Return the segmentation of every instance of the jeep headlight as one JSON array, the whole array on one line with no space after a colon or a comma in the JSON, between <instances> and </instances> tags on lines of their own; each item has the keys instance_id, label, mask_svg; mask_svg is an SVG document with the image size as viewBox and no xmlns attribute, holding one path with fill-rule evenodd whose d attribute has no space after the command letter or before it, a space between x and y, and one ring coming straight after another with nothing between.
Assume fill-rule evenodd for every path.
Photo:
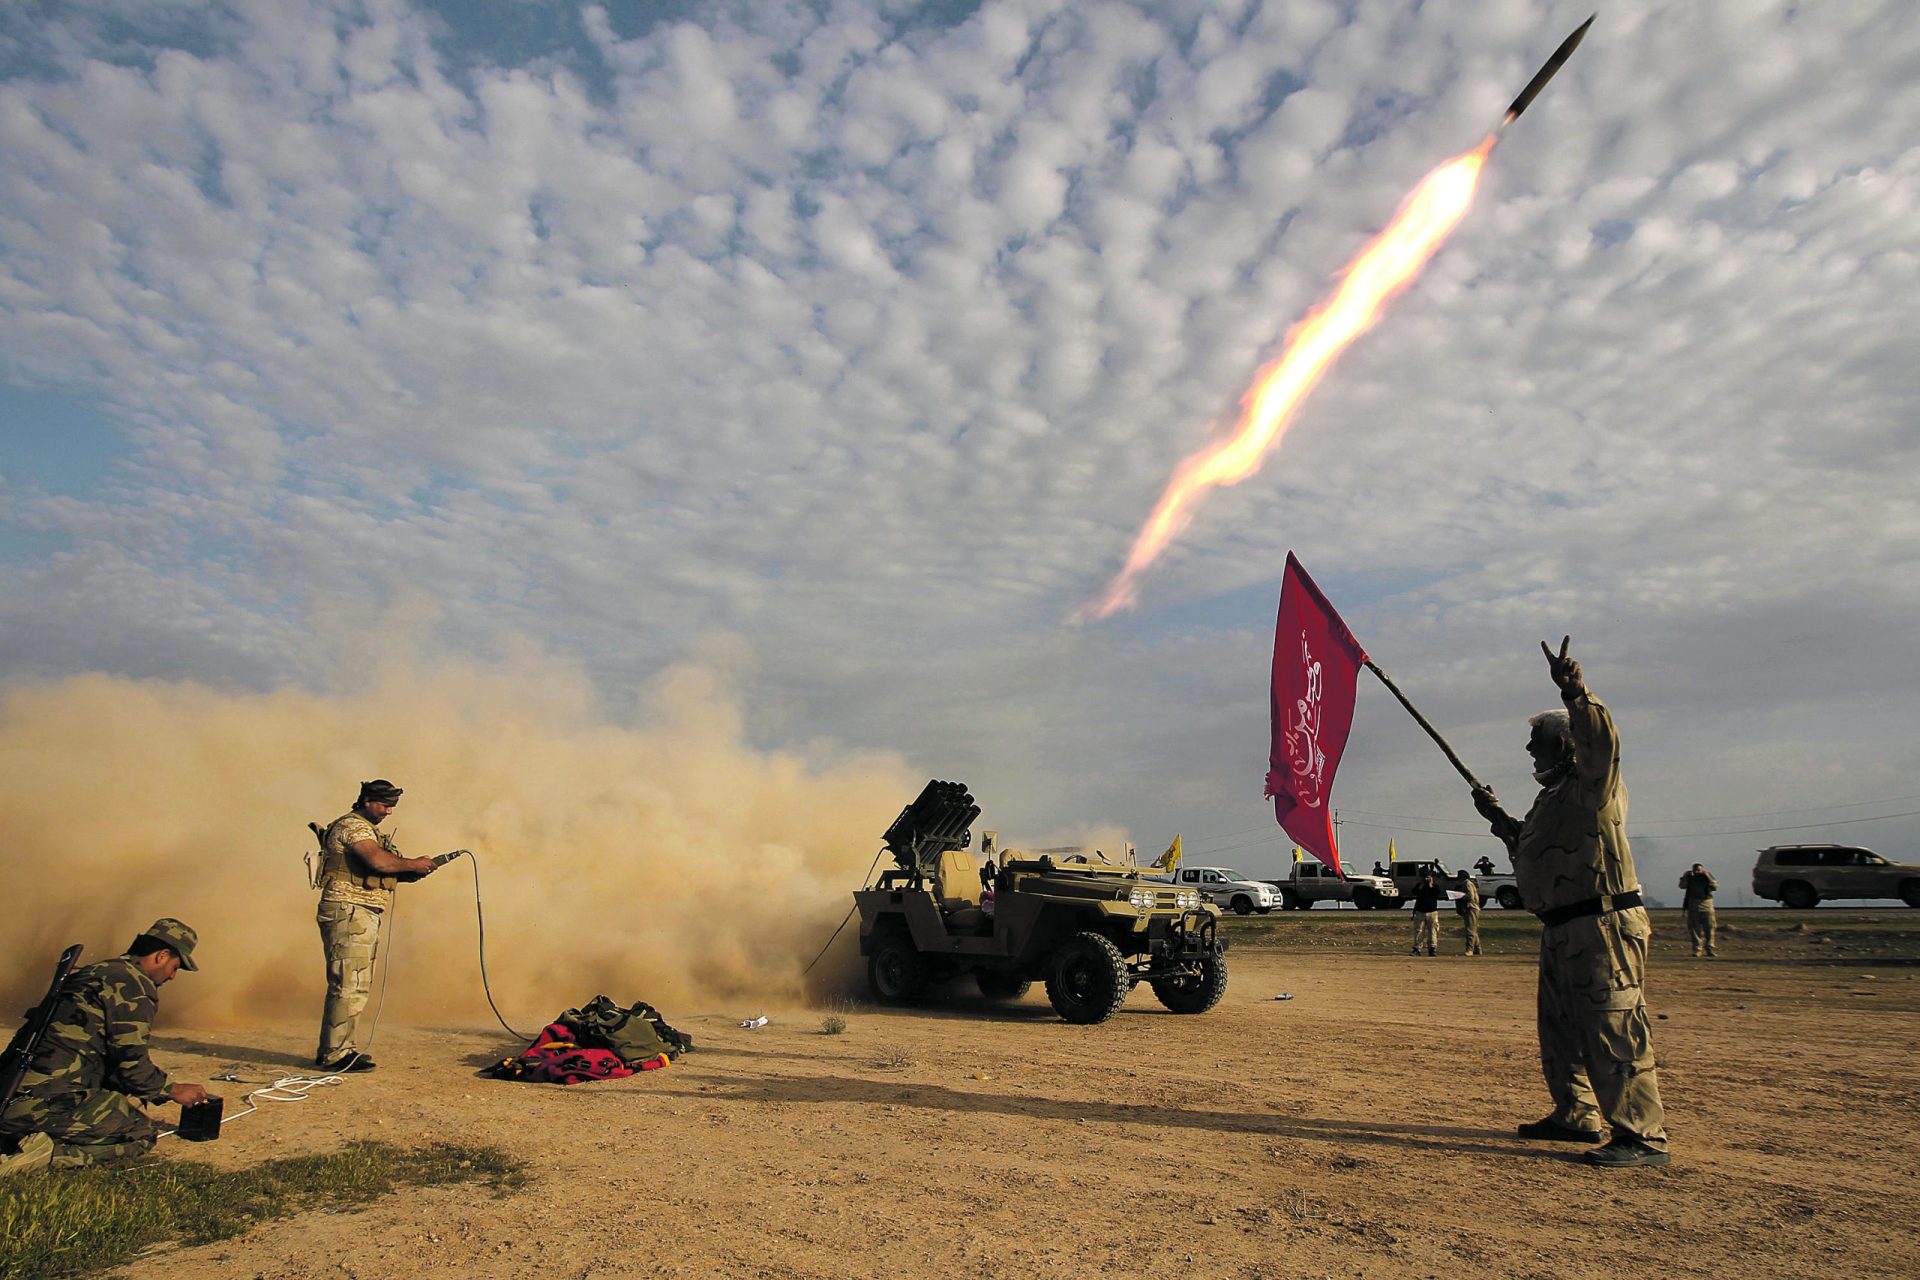
<instances>
[{"instance_id":1,"label":"jeep headlight","mask_svg":"<svg viewBox=\"0 0 1920 1280\"><path fill-rule=\"evenodd\" d=\"M1129 899L1131 905L1136 908L1151 910L1155 904L1155 893L1152 889L1136 888L1131 893Z\"/></svg>"},{"instance_id":2,"label":"jeep headlight","mask_svg":"<svg viewBox=\"0 0 1920 1280\"><path fill-rule=\"evenodd\" d=\"M1194 890L1182 890L1176 893L1176 906L1182 910L1195 910L1199 908L1201 901L1199 892Z\"/></svg>"}]
</instances>

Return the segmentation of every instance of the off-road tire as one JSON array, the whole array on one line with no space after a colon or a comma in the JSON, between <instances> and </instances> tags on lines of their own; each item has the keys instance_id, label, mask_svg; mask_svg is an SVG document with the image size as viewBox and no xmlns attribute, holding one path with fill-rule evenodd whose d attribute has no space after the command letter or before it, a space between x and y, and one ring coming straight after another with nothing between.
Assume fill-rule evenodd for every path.
<instances>
[{"instance_id":1,"label":"off-road tire","mask_svg":"<svg viewBox=\"0 0 1920 1280\"><path fill-rule=\"evenodd\" d=\"M1502 885L1496 890L1495 899L1502 908L1508 910L1518 910L1521 905L1521 898L1517 887L1509 885Z\"/></svg>"},{"instance_id":2,"label":"off-road tire","mask_svg":"<svg viewBox=\"0 0 1920 1280\"><path fill-rule=\"evenodd\" d=\"M1780 886L1780 900L1783 906L1791 909L1804 910L1814 908L1819 902L1819 895L1811 885L1798 881L1787 881Z\"/></svg>"},{"instance_id":3,"label":"off-road tire","mask_svg":"<svg viewBox=\"0 0 1920 1280\"><path fill-rule=\"evenodd\" d=\"M1245 916L1251 914L1254 908L1252 900L1245 895L1235 895L1230 902L1230 908L1236 915Z\"/></svg>"},{"instance_id":4,"label":"off-road tire","mask_svg":"<svg viewBox=\"0 0 1920 1280\"><path fill-rule=\"evenodd\" d=\"M1132 988L1124 958L1111 941L1094 932L1079 932L1062 943L1049 958L1045 986L1051 1006L1067 1022L1084 1025L1100 1023L1117 1011Z\"/></svg>"},{"instance_id":5,"label":"off-road tire","mask_svg":"<svg viewBox=\"0 0 1920 1280\"><path fill-rule=\"evenodd\" d=\"M927 977L923 960L904 931L890 929L877 944L869 958L868 977L870 990L877 1002L890 1005L910 1005L918 1002L924 993Z\"/></svg>"},{"instance_id":6,"label":"off-road tire","mask_svg":"<svg viewBox=\"0 0 1920 1280\"><path fill-rule=\"evenodd\" d=\"M981 970L974 973L975 980L982 996L987 999L997 1001L1011 1001L1026 995L1032 985L1032 981L1019 975L994 971Z\"/></svg>"},{"instance_id":7,"label":"off-road tire","mask_svg":"<svg viewBox=\"0 0 1920 1280\"><path fill-rule=\"evenodd\" d=\"M1900 897L1907 906L1914 908L1920 908L1920 879L1910 879L1902 882L1900 886Z\"/></svg>"},{"instance_id":8,"label":"off-road tire","mask_svg":"<svg viewBox=\"0 0 1920 1280\"><path fill-rule=\"evenodd\" d=\"M1160 979L1151 983L1154 994L1164 1007L1175 1013L1186 1015L1203 1013L1213 1008L1225 993L1228 978L1224 957L1209 957L1200 961L1200 975Z\"/></svg>"}]
</instances>

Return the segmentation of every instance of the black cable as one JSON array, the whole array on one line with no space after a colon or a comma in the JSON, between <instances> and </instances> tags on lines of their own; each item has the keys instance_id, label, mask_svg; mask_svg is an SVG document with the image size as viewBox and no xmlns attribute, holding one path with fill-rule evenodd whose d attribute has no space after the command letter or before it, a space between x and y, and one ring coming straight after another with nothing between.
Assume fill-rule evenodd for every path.
<instances>
[{"instance_id":1,"label":"black cable","mask_svg":"<svg viewBox=\"0 0 1920 1280\"><path fill-rule=\"evenodd\" d=\"M532 1037L511 1027L500 1013L491 993L485 954L485 927L477 857L469 850L467 854L473 869L479 942L479 961L484 993L497 1021L507 1032L523 1042L530 1041Z\"/></svg>"},{"instance_id":2,"label":"black cable","mask_svg":"<svg viewBox=\"0 0 1920 1280\"><path fill-rule=\"evenodd\" d=\"M801 976L805 978L824 956L845 926L851 919L858 906L857 900L854 905L836 928L814 960L804 969ZM863 880L863 887L870 882L881 855L885 849L876 852L875 858Z\"/></svg>"}]
</instances>

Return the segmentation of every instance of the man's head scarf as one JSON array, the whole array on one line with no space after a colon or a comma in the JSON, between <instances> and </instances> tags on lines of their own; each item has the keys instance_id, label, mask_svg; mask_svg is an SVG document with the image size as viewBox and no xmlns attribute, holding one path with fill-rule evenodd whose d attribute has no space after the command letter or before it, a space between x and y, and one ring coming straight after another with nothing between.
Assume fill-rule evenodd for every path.
<instances>
[{"instance_id":1,"label":"man's head scarf","mask_svg":"<svg viewBox=\"0 0 1920 1280\"><path fill-rule=\"evenodd\" d=\"M356 806L372 802L391 804L397 801L403 793L403 789L384 779L376 779L361 782Z\"/></svg>"}]
</instances>

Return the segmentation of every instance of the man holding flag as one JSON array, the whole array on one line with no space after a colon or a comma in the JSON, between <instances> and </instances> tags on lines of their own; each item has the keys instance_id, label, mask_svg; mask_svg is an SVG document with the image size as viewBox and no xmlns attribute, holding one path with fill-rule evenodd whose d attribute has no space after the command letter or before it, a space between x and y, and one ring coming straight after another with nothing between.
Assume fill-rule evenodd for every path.
<instances>
[{"instance_id":1,"label":"man holding flag","mask_svg":"<svg viewBox=\"0 0 1920 1280\"><path fill-rule=\"evenodd\" d=\"M1541 642L1564 708L1534 716L1528 748L1541 789L1523 821L1512 818L1484 784L1473 789L1475 807L1510 850L1523 903L1543 921L1538 992L1538 1030L1542 1070L1555 1106L1549 1117L1518 1126L1522 1138L1599 1144L1603 1120L1611 1129L1611 1141L1586 1156L1595 1165L1618 1168L1668 1164L1667 1140L1642 985L1651 929L1625 831L1627 794L1620 775L1619 739L1608 709L1587 690L1580 664L1568 656L1570 636L1557 654Z\"/></svg>"},{"instance_id":2,"label":"man holding flag","mask_svg":"<svg viewBox=\"0 0 1920 1280\"><path fill-rule=\"evenodd\" d=\"M1351 725L1360 667L1370 669L1431 737L1471 787L1475 806L1510 851L1523 904L1543 922L1537 1018L1542 1070L1554 1103L1552 1115L1517 1127L1522 1138L1600 1145L1611 1127L1611 1141L1586 1156L1592 1164L1617 1168L1666 1165L1669 1155L1642 984L1651 930L1625 831L1627 793L1620 776L1618 736L1608 709L1589 692L1565 637L1558 655L1541 642L1564 707L1532 717L1528 748L1541 789L1524 821L1512 818L1398 687L1369 657L1291 552L1281 590L1271 685L1272 740L1267 788L1279 822L1292 839L1339 872L1329 799L1333 777Z\"/></svg>"}]
</instances>

